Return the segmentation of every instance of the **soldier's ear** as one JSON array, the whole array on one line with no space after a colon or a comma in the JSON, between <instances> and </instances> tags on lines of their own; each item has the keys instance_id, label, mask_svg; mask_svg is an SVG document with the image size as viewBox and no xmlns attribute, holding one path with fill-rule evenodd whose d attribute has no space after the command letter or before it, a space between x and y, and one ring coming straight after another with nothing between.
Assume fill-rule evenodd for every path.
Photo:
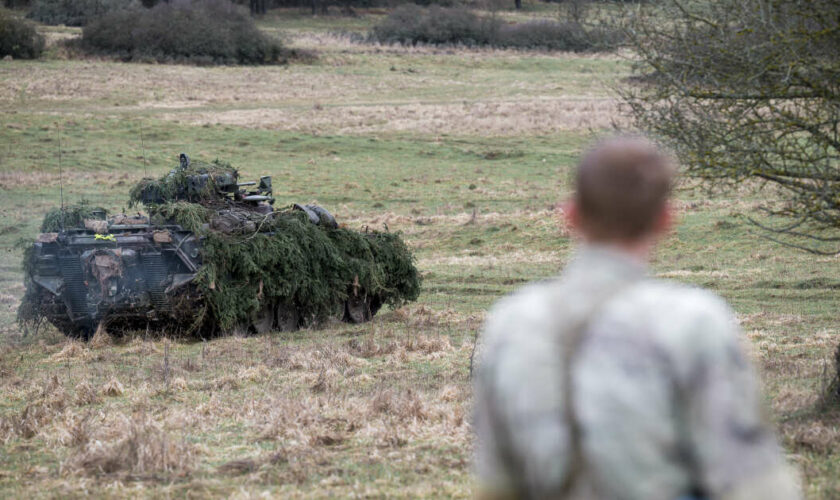
<instances>
[{"instance_id":1,"label":"soldier's ear","mask_svg":"<svg viewBox=\"0 0 840 500\"><path fill-rule=\"evenodd\" d=\"M579 233L581 229L581 216L579 208L573 198L564 202L558 204L558 209L560 217L566 228L574 232Z\"/></svg>"},{"instance_id":2,"label":"soldier's ear","mask_svg":"<svg viewBox=\"0 0 840 500\"><path fill-rule=\"evenodd\" d=\"M668 200L663 206L658 215L652 231L657 235L664 235L670 232L674 228L676 217L676 213L673 204Z\"/></svg>"}]
</instances>

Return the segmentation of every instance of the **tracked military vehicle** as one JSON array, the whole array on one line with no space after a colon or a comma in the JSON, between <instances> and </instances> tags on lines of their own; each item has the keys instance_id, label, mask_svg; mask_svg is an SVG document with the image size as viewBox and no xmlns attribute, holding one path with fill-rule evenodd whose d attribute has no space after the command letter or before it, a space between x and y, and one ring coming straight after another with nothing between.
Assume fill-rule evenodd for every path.
<instances>
[{"instance_id":1,"label":"tracked military vehicle","mask_svg":"<svg viewBox=\"0 0 840 500\"><path fill-rule=\"evenodd\" d=\"M163 331L170 334L209 336L222 333L286 331L319 324L331 318L357 323L367 321L385 304L397 305L416 299L419 292L419 277L411 254L398 234L370 230L355 231L339 227L334 217L321 206L296 204L276 210L270 176L254 182L239 182L239 173L228 164L192 162L182 153L179 165L161 179L144 179L130 191L130 206L144 205L146 213L108 215L105 210L85 203L52 211L45 217L40 234L24 256L26 293L18 312L20 322L37 325L44 319L69 336L87 338L102 324L111 332L126 330Z\"/></svg>"}]
</instances>

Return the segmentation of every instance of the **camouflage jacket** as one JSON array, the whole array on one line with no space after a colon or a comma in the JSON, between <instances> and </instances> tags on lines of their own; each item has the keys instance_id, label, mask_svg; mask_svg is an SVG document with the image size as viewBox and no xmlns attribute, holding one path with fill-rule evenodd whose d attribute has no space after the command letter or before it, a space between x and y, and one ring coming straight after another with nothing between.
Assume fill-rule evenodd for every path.
<instances>
[{"instance_id":1,"label":"camouflage jacket","mask_svg":"<svg viewBox=\"0 0 840 500\"><path fill-rule=\"evenodd\" d=\"M558 279L531 285L495 304L481 339L475 382L476 465L480 491L484 497L557 497L570 467L570 430L564 414L562 354L563 339L572 324L585 324L571 371L572 396L583 460L567 498L673 500L696 491L709 498L798 499L798 487L784 465L784 459L772 430L763 417L761 397L753 370L740 345L740 331L731 310L722 299L707 291L648 278L645 266L617 251L604 247L584 247Z\"/></svg>"}]
</instances>

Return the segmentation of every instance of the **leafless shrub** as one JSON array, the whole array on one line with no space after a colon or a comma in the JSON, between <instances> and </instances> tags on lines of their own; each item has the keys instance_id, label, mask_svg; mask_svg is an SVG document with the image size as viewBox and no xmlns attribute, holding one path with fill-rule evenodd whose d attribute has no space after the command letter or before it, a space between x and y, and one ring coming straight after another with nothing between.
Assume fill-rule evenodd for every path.
<instances>
[{"instance_id":1,"label":"leafless shrub","mask_svg":"<svg viewBox=\"0 0 840 500\"><path fill-rule=\"evenodd\" d=\"M75 386L75 405L81 406L100 403L101 399L95 388L87 381L83 381Z\"/></svg>"},{"instance_id":2,"label":"leafless shrub","mask_svg":"<svg viewBox=\"0 0 840 500\"><path fill-rule=\"evenodd\" d=\"M0 57L8 56L20 59L37 59L42 54L45 45L45 41L44 37L40 35L32 24L19 18L8 11L0 8Z\"/></svg>"},{"instance_id":3,"label":"leafless shrub","mask_svg":"<svg viewBox=\"0 0 840 500\"><path fill-rule=\"evenodd\" d=\"M106 396L113 397L118 397L123 395L125 391L124 387L120 381L115 378L111 378L109 381L104 384L101 390L101 393Z\"/></svg>"},{"instance_id":4,"label":"leafless shrub","mask_svg":"<svg viewBox=\"0 0 840 500\"><path fill-rule=\"evenodd\" d=\"M835 174L840 157L840 143L837 139L839 113L837 79L838 55L836 34L840 25L840 4L832 0L816 0L806 3L777 1L769 11L765 2L757 0L721 0L713 2L691 2L674 0L639 10L627 32L640 61L635 67L634 80L642 85L625 87L619 91L639 127L668 142L678 155L688 177L701 181L712 193L724 190L734 193L744 185L762 191L760 210L750 214L750 219L769 240L818 254L837 256L840 224L839 177Z\"/></svg>"}]
</instances>

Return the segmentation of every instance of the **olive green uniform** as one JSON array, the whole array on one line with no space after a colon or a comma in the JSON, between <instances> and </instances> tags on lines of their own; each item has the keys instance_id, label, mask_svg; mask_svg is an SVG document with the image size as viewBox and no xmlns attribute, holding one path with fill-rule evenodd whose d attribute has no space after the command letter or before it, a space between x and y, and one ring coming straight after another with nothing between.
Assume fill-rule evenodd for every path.
<instances>
[{"instance_id":1,"label":"olive green uniform","mask_svg":"<svg viewBox=\"0 0 840 500\"><path fill-rule=\"evenodd\" d=\"M605 247L584 247L558 279L531 285L499 301L490 314L480 345L475 391L476 463L480 492L486 496L550 498L674 500L697 491L710 498L779 499L799 498L798 486L786 466L772 429L762 417L760 395L754 373L739 344L741 334L731 310L721 299L708 291L648 278L645 266L624 254ZM572 357L570 384L581 459L576 461L571 489L564 482L572 466L571 437L564 401L564 337L578 324L581 340Z\"/></svg>"}]
</instances>

